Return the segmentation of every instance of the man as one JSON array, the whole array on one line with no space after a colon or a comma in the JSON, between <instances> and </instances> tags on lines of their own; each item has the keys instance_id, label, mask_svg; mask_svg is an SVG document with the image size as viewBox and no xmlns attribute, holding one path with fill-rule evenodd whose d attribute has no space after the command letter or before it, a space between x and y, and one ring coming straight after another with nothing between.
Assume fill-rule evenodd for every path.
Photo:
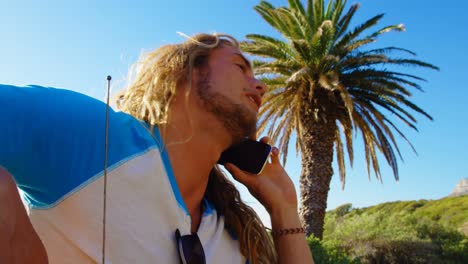
<instances>
[{"instance_id":1,"label":"man","mask_svg":"<svg viewBox=\"0 0 468 264\"><path fill-rule=\"evenodd\" d=\"M105 119L106 105L83 95L64 90L34 86L23 88L0 86L0 99L2 107L6 112L2 114L0 165L6 169L0 171L0 205L1 219L0 247L8 251L0 255L2 263L44 263L47 257L50 263L99 263L103 258L106 263L245 263L312 263L312 258L299 222L296 193L293 184L279 162L278 149L274 148L269 162L259 175L251 175L230 164L225 166L235 179L244 184L265 207L271 216L274 242L274 248L256 213L241 201L237 190L215 165L225 149L255 134L257 117L262 97L268 88L254 77L250 64L240 52L237 42L229 36L200 34L182 44L165 46L147 55L137 66L136 78L118 99L117 105L123 112L110 111L109 118ZM28 204L30 224L22 207L12 177L24 194L24 198ZM108 143L104 138L108 131Z\"/></svg>"}]
</instances>

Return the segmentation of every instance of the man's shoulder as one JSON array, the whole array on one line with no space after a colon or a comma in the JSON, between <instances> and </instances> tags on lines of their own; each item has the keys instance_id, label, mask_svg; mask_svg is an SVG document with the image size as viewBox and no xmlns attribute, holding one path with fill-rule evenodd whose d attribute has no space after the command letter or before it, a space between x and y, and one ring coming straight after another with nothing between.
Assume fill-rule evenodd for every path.
<instances>
[{"instance_id":1,"label":"man's shoulder","mask_svg":"<svg viewBox=\"0 0 468 264\"><path fill-rule=\"evenodd\" d=\"M12 85L0 84L0 101L2 104L3 118L8 118L18 120L21 122L28 120L33 122L37 117L42 124L47 124L48 120L52 122L57 121L61 118L65 119L68 115L75 114L83 116L87 113L94 114L98 111L105 113L105 109L106 105L102 102L96 99L81 93L61 88L48 87L37 85L18 86Z\"/></svg>"},{"instance_id":2,"label":"man's shoulder","mask_svg":"<svg viewBox=\"0 0 468 264\"><path fill-rule=\"evenodd\" d=\"M34 207L41 208L46 208L54 205L70 194L102 176L105 156L107 159L107 164L110 169L125 163L141 153L154 146L155 142L142 124L130 115L110 109L107 116L107 105L103 102L83 94L68 90L34 85L23 87L7 85L0 85L0 102L7 104L4 114L0 116L4 128L0 132L0 140L2 144L0 151L0 165L6 168L11 172L20 188L24 191L26 200Z\"/></svg>"}]
</instances>

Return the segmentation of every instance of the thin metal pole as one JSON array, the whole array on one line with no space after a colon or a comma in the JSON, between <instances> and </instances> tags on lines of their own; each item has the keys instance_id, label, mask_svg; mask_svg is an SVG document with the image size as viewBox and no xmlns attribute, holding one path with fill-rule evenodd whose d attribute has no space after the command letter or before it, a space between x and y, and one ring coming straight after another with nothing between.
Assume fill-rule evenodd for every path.
<instances>
[{"instance_id":1,"label":"thin metal pole","mask_svg":"<svg viewBox=\"0 0 468 264\"><path fill-rule=\"evenodd\" d=\"M110 95L110 86L111 76L107 76L107 100L106 104L105 135L105 146L104 169L104 176L103 199L103 221L102 244L102 259L101 264L105 264L106 241L106 210L107 180L107 174L108 152L108 141L109 119L109 113L110 105L109 107Z\"/></svg>"}]
</instances>

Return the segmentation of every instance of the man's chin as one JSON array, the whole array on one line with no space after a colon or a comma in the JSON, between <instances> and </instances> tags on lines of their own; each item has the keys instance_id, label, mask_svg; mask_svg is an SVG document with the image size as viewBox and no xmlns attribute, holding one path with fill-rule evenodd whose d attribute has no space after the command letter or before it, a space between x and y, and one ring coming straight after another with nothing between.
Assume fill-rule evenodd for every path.
<instances>
[{"instance_id":1,"label":"man's chin","mask_svg":"<svg viewBox=\"0 0 468 264\"><path fill-rule=\"evenodd\" d=\"M247 137L237 137L235 138L233 137L231 145L232 146L236 145L241 143L247 139Z\"/></svg>"},{"instance_id":2,"label":"man's chin","mask_svg":"<svg viewBox=\"0 0 468 264\"><path fill-rule=\"evenodd\" d=\"M248 139L255 138L256 134L256 127L252 128L247 130L246 129L244 133L236 135L233 133L231 133L232 139L232 144L230 145L235 145L240 143Z\"/></svg>"}]
</instances>

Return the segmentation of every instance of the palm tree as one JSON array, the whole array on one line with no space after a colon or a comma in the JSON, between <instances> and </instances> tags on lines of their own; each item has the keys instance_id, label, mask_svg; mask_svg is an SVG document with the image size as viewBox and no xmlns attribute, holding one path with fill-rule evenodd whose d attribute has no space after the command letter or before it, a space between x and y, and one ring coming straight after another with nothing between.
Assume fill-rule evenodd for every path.
<instances>
[{"instance_id":1,"label":"palm tree","mask_svg":"<svg viewBox=\"0 0 468 264\"><path fill-rule=\"evenodd\" d=\"M353 135L361 135L365 148L365 156L369 178L372 168L377 178L381 180L380 167L377 154L382 153L393 172L394 176L398 181L397 155L402 158L395 139L396 133L413 147L394 121L398 121L415 130L417 121L413 115L416 112L432 120L431 116L409 100L411 94L408 88L423 89L417 82L425 80L420 77L388 69L394 65L422 67L436 69L433 65L414 59L406 58L416 54L403 48L394 47L370 48L368 44L375 42L380 35L392 31L404 31L403 25L391 25L372 31L384 14L378 15L349 30L350 22L360 5L354 4L343 14L346 0L330 0L326 6L323 0L308 0L306 8L299 0L288 0L290 6L277 8L265 1L254 7L265 21L282 35L282 39L256 34L247 35L247 40L241 44L243 51L253 55L255 72L269 86L264 105L260 112L259 134L266 132L282 151L285 164L291 135L297 133L296 150L301 152L302 166L300 181L301 200L300 214L308 235L312 234L321 239L323 232L324 218L330 182L333 173L332 164L334 151L336 153L339 173L343 188L345 183L345 151L352 166L353 160ZM395 53L406 55L406 57L393 57ZM369 34L364 35L365 30L372 30Z\"/></svg>"}]
</instances>

